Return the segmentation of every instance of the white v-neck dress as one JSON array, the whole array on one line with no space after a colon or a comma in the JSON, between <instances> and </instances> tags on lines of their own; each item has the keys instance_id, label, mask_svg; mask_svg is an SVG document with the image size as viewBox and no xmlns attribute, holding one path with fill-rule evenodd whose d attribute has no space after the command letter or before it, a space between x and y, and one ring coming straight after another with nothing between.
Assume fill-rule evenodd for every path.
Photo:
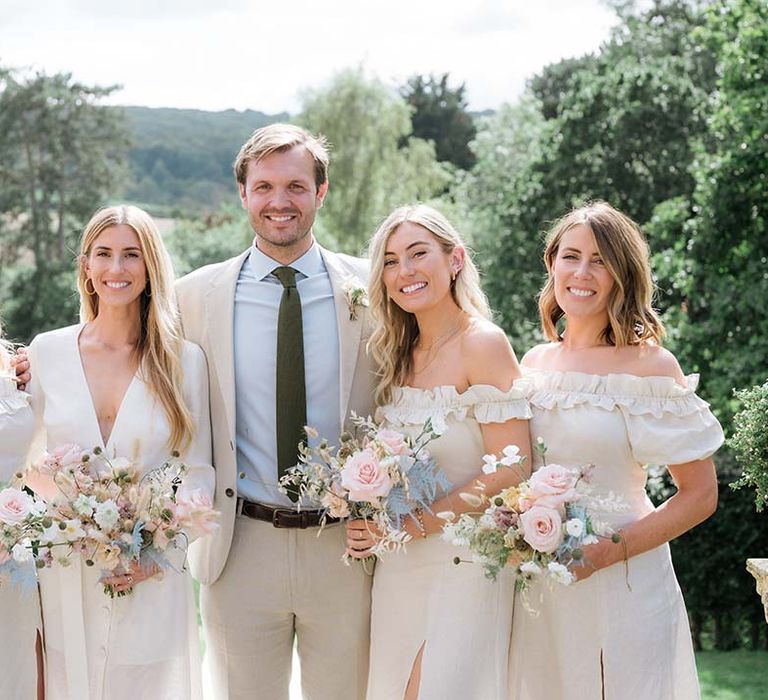
<instances>
[{"instance_id":1,"label":"white v-neck dress","mask_svg":"<svg viewBox=\"0 0 768 700\"><path fill-rule=\"evenodd\" d=\"M31 700L36 697L36 676L35 639L40 620L37 590L20 591L7 580L0 583L0 698L12 698L20 700ZM32 437L34 423L28 395L18 390L0 350L0 481L8 482L23 466Z\"/></svg>"},{"instance_id":2,"label":"white v-neck dress","mask_svg":"<svg viewBox=\"0 0 768 700\"><path fill-rule=\"evenodd\" d=\"M190 574L167 570L162 577L139 583L130 595L112 600L104 594L99 571L75 560L74 565L41 570L39 575L46 651L46 700L182 700L201 697L199 642L192 585ZM108 455L135 459L149 470L162 464L169 456L167 441L171 431L164 411L138 373L127 388L106 446L103 442L78 350L78 338L83 325L77 325L38 335L29 348L32 371L31 395L36 421L34 453L66 443L77 443L86 450L100 445ZM181 488L201 488L213 494L214 475L212 466L206 361L199 347L185 341L182 356L184 398L193 417L195 431L192 443L181 457L190 469Z\"/></svg>"}]
</instances>

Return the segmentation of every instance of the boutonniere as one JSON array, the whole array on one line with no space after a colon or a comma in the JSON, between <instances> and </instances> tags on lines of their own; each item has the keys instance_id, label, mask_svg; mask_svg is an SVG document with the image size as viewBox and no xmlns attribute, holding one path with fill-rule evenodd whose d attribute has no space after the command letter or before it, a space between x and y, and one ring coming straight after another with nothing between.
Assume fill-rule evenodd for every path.
<instances>
[{"instance_id":1,"label":"boutonniere","mask_svg":"<svg viewBox=\"0 0 768 700\"><path fill-rule=\"evenodd\" d=\"M368 307L368 300L366 287L358 278L354 277L347 278L342 286L349 310L349 316L350 320L357 320L358 312L360 307Z\"/></svg>"}]
</instances>

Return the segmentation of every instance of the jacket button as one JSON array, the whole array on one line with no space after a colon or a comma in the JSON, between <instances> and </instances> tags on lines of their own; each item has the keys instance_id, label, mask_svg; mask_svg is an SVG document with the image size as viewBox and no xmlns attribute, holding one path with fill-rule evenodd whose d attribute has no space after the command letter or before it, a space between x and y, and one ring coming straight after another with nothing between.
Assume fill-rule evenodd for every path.
<instances>
[{"instance_id":1,"label":"jacket button","mask_svg":"<svg viewBox=\"0 0 768 700\"><path fill-rule=\"evenodd\" d=\"M225 491L225 495L228 497L233 497L235 492L234 491L232 488L227 488Z\"/></svg>"}]
</instances>

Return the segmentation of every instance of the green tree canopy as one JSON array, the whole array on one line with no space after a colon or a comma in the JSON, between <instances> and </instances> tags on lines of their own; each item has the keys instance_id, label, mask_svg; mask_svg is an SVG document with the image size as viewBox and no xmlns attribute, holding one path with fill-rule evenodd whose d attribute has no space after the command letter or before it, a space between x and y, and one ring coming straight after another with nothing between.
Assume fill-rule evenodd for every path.
<instances>
[{"instance_id":1,"label":"green tree canopy","mask_svg":"<svg viewBox=\"0 0 768 700\"><path fill-rule=\"evenodd\" d=\"M456 88L449 87L449 74L445 73L438 77L433 75L426 76L418 75L411 77L400 90L401 95L413 110L411 117L413 136L433 142L438 161L452 163L459 168L469 171L475 162L475 157L469 145L476 133L474 121L467 108L464 82Z\"/></svg>"},{"instance_id":2,"label":"green tree canopy","mask_svg":"<svg viewBox=\"0 0 768 700\"><path fill-rule=\"evenodd\" d=\"M0 243L2 312L7 321L7 332L12 337L26 339L37 330L73 320L76 306L70 292L74 284L73 255L82 225L114 189L123 174L128 139L120 112L99 105L99 100L112 93L115 87L90 87L77 82L66 72L50 76L43 73L28 75L10 69L0 69Z\"/></svg>"},{"instance_id":3,"label":"green tree canopy","mask_svg":"<svg viewBox=\"0 0 768 700\"><path fill-rule=\"evenodd\" d=\"M323 134L331 144L330 188L316 227L319 236L331 242L340 250L357 254L361 252L379 221L396 206L418 200L428 200L444 189L449 180L449 170L436 161L432 144L417 138L408 138L411 134L410 110L397 93L377 79L365 77L361 68L341 72L325 87L307 92L303 97L303 108L295 121L312 132Z\"/></svg>"}]
</instances>

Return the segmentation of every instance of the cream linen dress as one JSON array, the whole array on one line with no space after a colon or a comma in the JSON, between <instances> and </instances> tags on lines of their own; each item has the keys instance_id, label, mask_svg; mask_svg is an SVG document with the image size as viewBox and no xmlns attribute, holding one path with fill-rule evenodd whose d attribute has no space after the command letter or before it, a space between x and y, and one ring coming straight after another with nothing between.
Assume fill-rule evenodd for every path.
<instances>
[{"instance_id":1,"label":"cream linen dress","mask_svg":"<svg viewBox=\"0 0 768 700\"><path fill-rule=\"evenodd\" d=\"M469 558L469 553L441 540L439 534L410 541L405 552L385 555L377 562L372 591L371 652L367 700L402 700L418 649L424 644L419 700L495 700L506 696L509 635L514 602L513 585L503 574L496 583L486 580L480 567L470 564L454 565L453 557ZM480 424L530 418L524 387L517 383L508 393L487 385L473 385L461 394L451 385L428 390L406 387L395 389L392 403L380 408L378 415L389 428L416 435L430 417L439 436L427 448L456 488L480 475L484 450Z\"/></svg>"},{"instance_id":2,"label":"cream linen dress","mask_svg":"<svg viewBox=\"0 0 768 700\"><path fill-rule=\"evenodd\" d=\"M510 700L692 700L700 696L686 609L672 566L668 544L628 560L595 572L590 578L567 587L531 586L529 605L540 613L533 615L518 602L513 629L510 662ZM689 375L685 388L668 377L640 377L624 374L596 375L573 372L525 370L531 382L531 438L543 437L548 448L547 464L578 465L595 464L593 483L598 491L620 493L629 508L624 512L608 514L602 518L617 529L641 518L655 509L645 493L646 464L680 464L710 457L723 442L722 429L705 402L694 394L699 376Z\"/></svg>"},{"instance_id":3,"label":"cream linen dress","mask_svg":"<svg viewBox=\"0 0 768 700\"><path fill-rule=\"evenodd\" d=\"M199 642L192 585L190 574L167 570L162 576L138 584L130 595L112 599L104 594L97 567L87 568L77 557L72 565L41 570L39 575L46 648L46 700L184 700L201 697ZM31 390L37 430L33 454L46 446L51 449L66 443L76 443L87 450L100 445L108 456L134 458L148 469L160 466L169 456L167 441L171 431L164 412L138 374L133 378L120 407L106 446L103 442L80 358L78 338L83 325L77 325L38 335L28 349L33 376ZM180 489L201 488L212 495L214 480L211 457L206 361L200 348L185 341L182 354L183 395L192 414L195 431L191 446L180 457L190 468Z\"/></svg>"},{"instance_id":4,"label":"cream linen dress","mask_svg":"<svg viewBox=\"0 0 768 700\"><path fill-rule=\"evenodd\" d=\"M0 582L0 638L2 645L0 655L0 698L30 700L36 697L36 676L35 638L40 619L37 587L30 591L20 591L5 580ZM32 438L34 421L27 394L17 390L15 382L10 375L11 369L0 347L0 481L9 481L14 474L22 469Z\"/></svg>"}]
</instances>

